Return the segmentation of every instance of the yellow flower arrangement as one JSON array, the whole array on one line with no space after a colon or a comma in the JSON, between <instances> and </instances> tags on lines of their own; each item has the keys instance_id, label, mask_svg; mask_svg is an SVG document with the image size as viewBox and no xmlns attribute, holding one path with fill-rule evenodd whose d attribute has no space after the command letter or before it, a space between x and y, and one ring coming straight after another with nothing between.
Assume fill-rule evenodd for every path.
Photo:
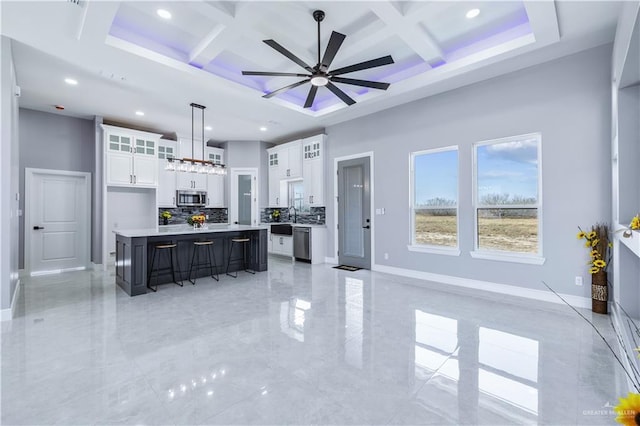
<instances>
[{"instance_id":1,"label":"yellow flower arrangement","mask_svg":"<svg viewBox=\"0 0 640 426\"><path fill-rule=\"evenodd\" d=\"M163 211L161 215L161 218L164 219L170 219L172 218L172 214L168 211Z\"/></svg>"},{"instance_id":2,"label":"yellow flower arrangement","mask_svg":"<svg viewBox=\"0 0 640 426\"><path fill-rule=\"evenodd\" d=\"M198 215L194 215L188 218L187 221L190 225L200 226L205 223L206 218L204 215L200 214Z\"/></svg>"},{"instance_id":3,"label":"yellow flower arrangement","mask_svg":"<svg viewBox=\"0 0 640 426\"><path fill-rule=\"evenodd\" d=\"M640 230L640 215L635 215L637 216L633 217L630 223L629 228L632 230Z\"/></svg>"},{"instance_id":4,"label":"yellow flower arrangement","mask_svg":"<svg viewBox=\"0 0 640 426\"><path fill-rule=\"evenodd\" d=\"M613 408L617 415L616 422L629 426L634 426L638 424L636 420L640 417L640 394L630 392L625 399L621 397L618 405Z\"/></svg>"},{"instance_id":5,"label":"yellow flower arrangement","mask_svg":"<svg viewBox=\"0 0 640 426\"><path fill-rule=\"evenodd\" d=\"M609 230L607 224L596 224L588 234L579 227L579 231L576 238L585 240L584 246L590 249L590 260L587 264L590 266L588 270L591 275L606 270L610 259L610 255L609 251L612 245L608 240L608 236Z\"/></svg>"}]
</instances>

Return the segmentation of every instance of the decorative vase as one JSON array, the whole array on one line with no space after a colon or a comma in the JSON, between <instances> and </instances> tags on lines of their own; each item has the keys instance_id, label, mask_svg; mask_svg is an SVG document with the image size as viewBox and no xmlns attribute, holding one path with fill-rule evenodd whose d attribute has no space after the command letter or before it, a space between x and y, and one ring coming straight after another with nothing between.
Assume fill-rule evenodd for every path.
<instances>
[{"instance_id":1,"label":"decorative vase","mask_svg":"<svg viewBox=\"0 0 640 426\"><path fill-rule=\"evenodd\" d=\"M168 225L168 218L163 218L163 225Z\"/></svg>"},{"instance_id":2,"label":"decorative vase","mask_svg":"<svg viewBox=\"0 0 640 426\"><path fill-rule=\"evenodd\" d=\"M606 271L600 271L592 275L592 312L603 314L607 314L608 312L607 304L608 298L607 275Z\"/></svg>"}]
</instances>

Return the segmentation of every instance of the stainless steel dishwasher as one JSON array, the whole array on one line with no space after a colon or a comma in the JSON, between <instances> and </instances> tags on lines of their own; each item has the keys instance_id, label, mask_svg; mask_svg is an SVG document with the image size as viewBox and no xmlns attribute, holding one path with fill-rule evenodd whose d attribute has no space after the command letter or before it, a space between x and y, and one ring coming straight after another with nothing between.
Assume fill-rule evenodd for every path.
<instances>
[{"instance_id":1,"label":"stainless steel dishwasher","mask_svg":"<svg viewBox=\"0 0 640 426\"><path fill-rule=\"evenodd\" d=\"M301 227L297 226L293 228L293 244L294 258L307 261L311 261L311 227Z\"/></svg>"}]
</instances>

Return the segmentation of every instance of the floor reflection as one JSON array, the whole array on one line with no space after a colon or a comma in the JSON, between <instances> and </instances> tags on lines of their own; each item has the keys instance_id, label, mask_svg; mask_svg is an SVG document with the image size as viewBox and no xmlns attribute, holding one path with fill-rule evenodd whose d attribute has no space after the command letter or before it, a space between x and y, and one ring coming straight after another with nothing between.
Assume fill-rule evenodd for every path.
<instances>
[{"instance_id":1,"label":"floor reflection","mask_svg":"<svg viewBox=\"0 0 640 426\"><path fill-rule=\"evenodd\" d=\"M627 392L619 370L603 343L588 325L561 306L467 291L452 292L444 285L360 270L356 272L338 271L327 265L313 265L270 258L268 273L240 274L236 280L198 280L198 286L167 286L153 294L130 298L115 287L112 273L87 272L26 279L19 303L19 317L2 329L2 424L170 423L175 424L612 424L614 417L607 405Z\"/></svg>"}]
</instances>

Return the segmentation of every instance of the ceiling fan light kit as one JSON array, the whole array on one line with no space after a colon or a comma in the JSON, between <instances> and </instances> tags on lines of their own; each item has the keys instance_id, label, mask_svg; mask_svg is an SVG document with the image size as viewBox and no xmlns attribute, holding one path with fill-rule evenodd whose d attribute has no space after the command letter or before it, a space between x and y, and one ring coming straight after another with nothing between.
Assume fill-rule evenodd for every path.
<instances>
[{"instance_id":1,"label":"ceiling fan light kit","mask_svg":"<svg viewBox=\"0 0 640 426\"><path fill-rule=\"evenodd\" d=\"M333 31L322 58L320 56L320 25L326 14L320 10L315 10L312 15L317 24L317 63L313 68L274 40L264 40L262 41L307 71L307 74L301 73L254 71L242 71L242 75L290 77L304 77L304 79L266 94L262 96L267 99L310 82L311 86L303 108L310 108L313 104L319 87L326 87L348 106L357 102L333 83L339 83L384 90L389 87L390 83L339 77L339 75L378 67L395 63L390 55L359 63L333 70L328 70L331 64L346 37L344 34Z\"/></svg>"},{"instance_id":2,"label":"ceiling fan light kit","mask_svg":"<svg viewBox=\"0 0 640 426\"><path fill-rule=\"evenodd\" d=\"M222 175L227 175L227 170L225 164L216 164L210 161L204 159L205 151L204 149L205 145L204 132L205 128L204 123L204 111L207 107L195 103L191 103L191 128L192 132L191 136L192 148L192 158L194 155L194 113L195 109L200 109L202 116L202 159L188 158L175 158L169 157L166 165L164 169L170 171L209 174Z\"/></svg>"}]
</instances>

